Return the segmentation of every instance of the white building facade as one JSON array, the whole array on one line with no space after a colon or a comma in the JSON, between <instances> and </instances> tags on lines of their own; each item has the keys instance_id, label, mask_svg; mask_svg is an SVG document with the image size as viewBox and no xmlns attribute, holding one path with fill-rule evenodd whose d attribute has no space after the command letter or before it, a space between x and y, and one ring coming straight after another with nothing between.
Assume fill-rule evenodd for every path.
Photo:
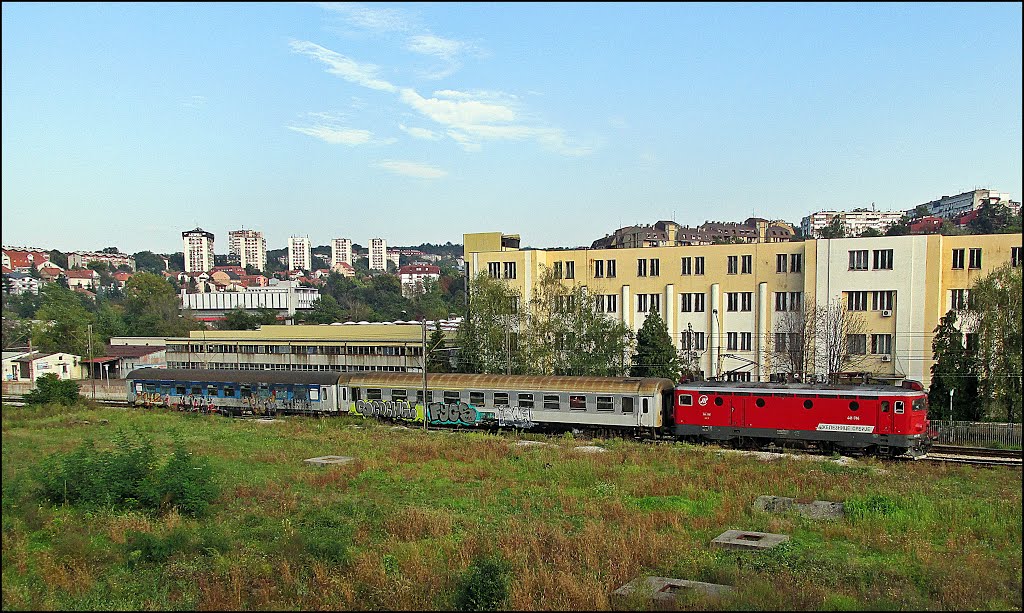
<instances>
[{"instance_id":1,"label":"white building facade","mask_svg":"<svg viewBox=\"0 0 1024 613\"><path fill-rule=\"evenodd\" d=\"M981 208L986 203L999 203L1007 205L1015 214L1020 212L1020 202L1012 201L1010 194L987 189L978 189L952 196L944 196L939 199L925 203L928 208L930 215L950 219L954 219L962 215ZM906 212L909 214L913 213L917 207Z\"/></svg>"},{"instance_id":2,"label":"white building facade","mask_svg":"<svg viewBox=\"0 0 1024 613\"><path fill-rule=\"evenodd\" d=\"M182 233L184 248L184 257L185 273L197 273L209 271L215 265L214 256L214 234L203 230L199 228Z\"/></svg>"},{"instance_id":3,"label":"white building facade","mask_svg":"<svg viewBox=\"0 0 1024 613\"><path fill-rule=\"evenodd\" d=\"M250 266L261 272L265 271L267 261L266 248L266 239L260 231L242 229L229 232L229 253L237 259L240 266L244 268Z\"/></svg>"},{"instance_id":4,"label":"white building facade","mask_svg":"<svg viewBox=\"0 0 1024 613\"><path fill-rule=\"evenodd\" d=\"M369 244L369 261L368 266L370 270L374 270L387 271L387 252L386 241L381 238L371 238Z\"/></svg>"},{"instance_id":5,"label":"white building facade","mask_svg":"<svg viewBox=\"0 0 1024 613\"><path fill-rule=\"evenodd\" d=\"M280 281L273 278L266 287L248 287L244 291L228 292L190 293L182 291L180 295L181 308L191 310L199 321L213 321L222 319L227 312L237 308L252 310L263 308L277 310L280 317L289 317L295 315L296 311L312 309L314 302L320 297L317 288L303 287L296 281Z\"/></svg>"},{"instance_id":6,"label":"white building facade","mask_svg":"<svg viewBox=\"0 0 1024 613\"><path fill-rule=\"evenodd\" d=\"M893 224L899 222L904 214L902 211L853 210L855 211L820 211L805 217L801 220L801 230L805 237L820 237L821 230L829 226L835 217L839 216L842 221L846 235L853 237L858 236L866 230L870 228L883 233Z\"/></svg>"},{"instance_id":7,"label":"white building facade","mask_svg":"<svg viewBox=\"0 0 1024 613\"><path fill-rule=\"evenodd\" d=\"M351 239L343 238L336 238L331 240L331 268L340 263L352 265L352 243Z\"/></svg>"},{"instance_id":8,"label":"white building facade","mask_svg":"<svg viewBox=\"0 0 1024 613\"><path fill-rule=\"evenodd\" d=\"M78 252L72 252L67 255L68 259L68 265L70 268L79 267L86 267L89 263L96 262L106 263L111 270L115 269L121 266L127 266L136 271L135 259L131 255L120 253Z\"/></svg>"},{"instance_id":9,"label":"white building facade","mask_svg":"<svg viewBox=\"0 0 1024 613\"><path fill-rule=\"evenodd\" d=\"M293 236L289 238L288 247L288 264L289 270L302 270L306 271L310 270L312 266L311 257L311 246L308 236L302 237Z\"/></svg>"}]
</instances>

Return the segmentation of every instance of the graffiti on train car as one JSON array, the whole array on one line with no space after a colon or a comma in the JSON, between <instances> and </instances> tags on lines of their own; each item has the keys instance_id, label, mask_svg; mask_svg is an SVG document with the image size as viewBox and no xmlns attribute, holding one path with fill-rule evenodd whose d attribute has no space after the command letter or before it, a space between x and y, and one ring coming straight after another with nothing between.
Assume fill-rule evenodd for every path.
<instances>
[{"instance_id":1,"label":"graffiti on train car","mask_svg":"<svg viewBox=\"0 0 1024 613\"><path fill-rule=\"evenodd\" d=\"M531 428L535 425L532 420L532 408L516 406L499 405L495 407L499 426L504 427L527 428Z\"/></svg>"},{"instance_id":2,"label":"graffiti on train car","mask_svg":"<svg viewBox=\"0 0 1024 613\"><path fill-rule=\"evenodd\" d=\"M170 399L169 395L162 395L158 392L141 392L136 394L135 403L137 405L142 405L146 407L161 406L166 407L170 407Z\"/></svg>"},{"instance_id":3,"label":"graffiti on train car","mask_svg":"<svg viewBox=\"0 0 1024 613\"><path fill-rule=\"evenodd\" d=\"M406 400L356 400L356 407L357 412L367 417L414 419L416 418L416 411L412 404Z\"/></svg>"},{"instance_id":4,"label":"graffiti on train car","mask_svg":"<svg viewBox=\"0 0 1024 613\"><path fill-rule=\"evenodd\" d=\"M312 409L312 405L310 401L305 399L278 399L274 393L266 396L249 396L243 399L243 404L255 414L261 414L280 411L308 411Z\"/></svg>"},{"instance_id":5,"label":"graffiti on train car","mask_svg":"<svg viewBox=\"0 0 1024 613\"><path fill-rule=\"evenodd\" d=\"M429 421L433 422L449 424L476 425L479 419L476 409L467 403L461 402L453 402L449 403L439 402L430 402L428 410Z\"/></svg>"}]
</instances>

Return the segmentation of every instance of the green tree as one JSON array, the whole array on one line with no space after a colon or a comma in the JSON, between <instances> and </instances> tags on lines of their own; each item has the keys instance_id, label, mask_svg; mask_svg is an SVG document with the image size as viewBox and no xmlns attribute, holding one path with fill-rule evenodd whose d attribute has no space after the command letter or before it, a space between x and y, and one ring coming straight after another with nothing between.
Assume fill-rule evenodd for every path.
<instances>
[{"instance_id":1,"label":"green tree","mask_svg":"<svg viewBox=\"0 0 1024 613\"><path fill-rule=\"evenodd\" d=\"M185 336L189 330L199 329L201 326L190 314L180 312L179 299L172 287L162 276L147 272L141 272L131 277L125 284L125 305L124 320L129 334L139 336Z\"/></svg>"},{"instance_id":2,"label":"green tree","mask_svg":"<svg viewBox=\"0 0 1024 613\"><path fill-rule=\"evenodd\" d=\"M35 316L38 321L33 333L33 342L40 350L48 352L63 352L81 356L90 355L88 326L93 323L93 317L83 305L79 295L56 284L48 284L39 291L43 301ZM92 355L102 355L102 343L97 334L92 335Z\"/></svg>"},{"instance_id":3,"label":"green tree","mask_svg":"<svg viewBox=\"0 0 1024 613\"><path fill-rule=\"evenodd\" d=\"M876 228L872 227L868 227L863 230L858 237L878 237L884 235L881 231Z\"/></svg>"},{"instance_id":4,"label":"green tree","mask_svg":"<svg viewBox=\"0 0 1024 613\"><path fill-rule=\"evenodd\" d=\"M987 417L1013 423L1021 420L1022 388L1022 276L1020 267L1012 267L1007 263L977 281L969 290L968 308L964 315L967 321L964 327L976 333L978 373L981 380L981 396L987 407Z\"/></svg>"},{"instance_id":5,"label":"green tree","mask_svg":"<svg viewBox=\"0 0 1024 613\"><path fill-rule=\"evenodd\" d=\"M975 234L1017 233L1021 232L1020 216L1014 214L1005 203L985 202L978 211L978 215L967 224L968 229Z\"/></svg>"},{"instance_id":6,"label":"green tree","mask_svg":"<svg viewBox=\"0 0 1024 613\"><path fill-rule=\"evenodd\" d=\"M520 322L519 305L521 297L518 291L503 281L489 277L486 273L480 272L470 283L470 297L468 313L461 323L457 335L457 347L456 366L458 372L490 374L521 373L522 365L517 347L517 339Z\"/></svg>"},{"instance_id":7,"label":"green tree","mask_svg":"<svg viewBox=\"0 0 1024 613\"><path fill-rule=\"evenodd\" d=\"M665 377L677 382L680 378L680 363L678 354L667 330L667 326L657 311L651 311L647 316L637 334L637 342L629 374L635 377Z\"/></svg>"},{"instance_id":8,"label":"green tree","mask_svg":"<svg viewBox=\"0 0 1024 613\"><path fill-rule=\"evenodd\" d=\"M846 231L842 216L840 215L834 215L831 219L828 225L821 230L819 234L821 238L827 239L840 238L846 237Z\"/></svg>"},{"instance_id":9,"label":"green tree","mask_svg":"<svg viewBox=\"0 0 1024 613\"><path fill-rule=\"evenodd\" d=\"M438 322L435 322L435 327L427 343L427 368L429 373L446 373L451 371L450 364L449 353L446 346L446 337Z\"/></svg>"},{"instance_id":10,"label":"green tree","mask_svg":"<svg viewBox=\"0 0 1024 613\"><path fill-rule=\"evenodd\" d=\"M979 384L975 361L963 344L963 334L957 326L957 313L951 309L940 321L934 332L932 347L934 363L931 368L931 384L929 390L929 402L932 414L938 419L946 419L976 421L982 418L982 407L978 400ZM953 392L952 411L950 411L950 391Z\"/></svg>"},{"instance_id":11,"label":"green tree","mask_svg":"<svg viewBox=\"0 0 1024 613\"><path fill-rule=\"evenodd\" d=\"M68 259L67 255L62 252L58 250L52 250L48 252L50 257L50 262L54 263L62 268L67 269L68 267Z\"/></svg>"},{"instance_id":12,"label":"green tree","mask_svg":"<svg viewBox=\"0 0 1024 613\"><path fill-rule=\"evenodd\" d=\"M314 301L310 311L296 314L296 319L301 322L305 323L322 324L328 324L342 321L343 313L336 300L330 294L321 294L320 298Z\"/></svg>"},{"instance_id":13,"label":"green tree","mask_svg":"<svg viewBox=\"0 0 1024 613\"><path fill-rule=\"evenodd\" d=\"M903 215L900 220L894 223L888 227L885 233L885 236L904 236L910 234L909 224L913 221L907 215Z\"/></svg>"},{"instance_id":14,"label":"green tree","mask_svg":"<svg viewBox=\"0 0 1024 613\"><path fill-rule=\"evenodd\" d=\"M141 272L150 272L156 274L160 274L166 269L163 258L147 250L136 252L133 256L136 265L136 269Z\"/></svg>"}]
</instances>

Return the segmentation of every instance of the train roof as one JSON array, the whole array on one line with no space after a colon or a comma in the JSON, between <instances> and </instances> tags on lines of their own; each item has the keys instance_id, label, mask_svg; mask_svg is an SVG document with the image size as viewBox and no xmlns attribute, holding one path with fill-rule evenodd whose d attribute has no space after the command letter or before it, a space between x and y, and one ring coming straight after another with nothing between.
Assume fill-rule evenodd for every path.
<instances>
[{"instance_id":1,"label":"train roof","mask_svg":"<svg viewBox=\"0 0 1024 613\"><path fill-rule=\"evenodd\" d=\"M183 369L141 368L129 372L126 379L177 382L181 381L241 383L300 384L333 385L337 384L342 373L337 371L286 371L264 370L253 371L239 370Z\"/></svg>"},{"instance_id":2,"label":"train roof","mask_svg":"<svg viewBox=\"0 0 1024 613\"><path fill-rule=\"evenodd\" d=\"M544 376L444 373L428 373L427 382L430 389L446 389L457 390L466 389L532 391L650 394L673 388L674 383L670 379L658 378L571 376ZM393 387L414 389L422 387L422 373L402 373L363 372L344 374L342 382L348 381L350 385L381 387Z\"/></svg>"},{"instance_id":3,"label":"train roof","mask_svg":"<svg viewBox=\"0 0 1024 613\"><path fill-rule=\"evenodd\" d=\"M732 392L755 394L787 393L792 394L812 394L817 395L833 393L839 395L920 395L924 392L900 386L877 384L830 384L739 382L717 381L697 381L677 384L677 388L684 390L706 391L711 393Z\"/></svg>"}]
</instances>

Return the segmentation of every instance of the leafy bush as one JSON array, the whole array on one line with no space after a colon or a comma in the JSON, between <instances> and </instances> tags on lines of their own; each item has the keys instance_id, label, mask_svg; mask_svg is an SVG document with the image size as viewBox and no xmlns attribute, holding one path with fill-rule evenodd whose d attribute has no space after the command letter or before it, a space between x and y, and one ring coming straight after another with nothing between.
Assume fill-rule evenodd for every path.
<instances>
[{"instance_id":1,"label":"leafy bush","mask_svg":"<svg viewBox=\"0 0 1024 613\"><path fill-rule=\"evenodd\" d=\"M194 516L201 515L218 493L210 466L206 460L195 460L180 441L176 441L174 454L162 468L158 467L152 442L137 431L132 437L121 429L115 434L114 447L111 451L99 451L92 439L87 439L72 453L51 455L32 468L32 477L39 487L41 497L52 502L88 507L110 506L123 509L140 509L162 511L177 507L181 513Z\"/></svg>"},{"instance_id":2,"label":"leafy bush","mask_svg":"<svg viewBox=\"0 0 1024 613\"><path fill-rule=\"evenodd\" d=\"M36 378L36 388L28 392L24 397L25 403L35 405L51 403L66 405L71 405L80 400L80 387L78 383L72 380L63 380L53 373L48 373Z\"/></svg>"},{"instance_id":3,"label":"leafy bush","mask_svg":"<svg viewBox=\"0 0 1024 613\"><path fill-rule=\"evenodd\" d=\"M508 598L509 593L510 571L508 564L500 555L475 560L460 578L456 591L453 609L461 611L492 611L497 610L503 606Z\"/></svg>"}]
</instances>

